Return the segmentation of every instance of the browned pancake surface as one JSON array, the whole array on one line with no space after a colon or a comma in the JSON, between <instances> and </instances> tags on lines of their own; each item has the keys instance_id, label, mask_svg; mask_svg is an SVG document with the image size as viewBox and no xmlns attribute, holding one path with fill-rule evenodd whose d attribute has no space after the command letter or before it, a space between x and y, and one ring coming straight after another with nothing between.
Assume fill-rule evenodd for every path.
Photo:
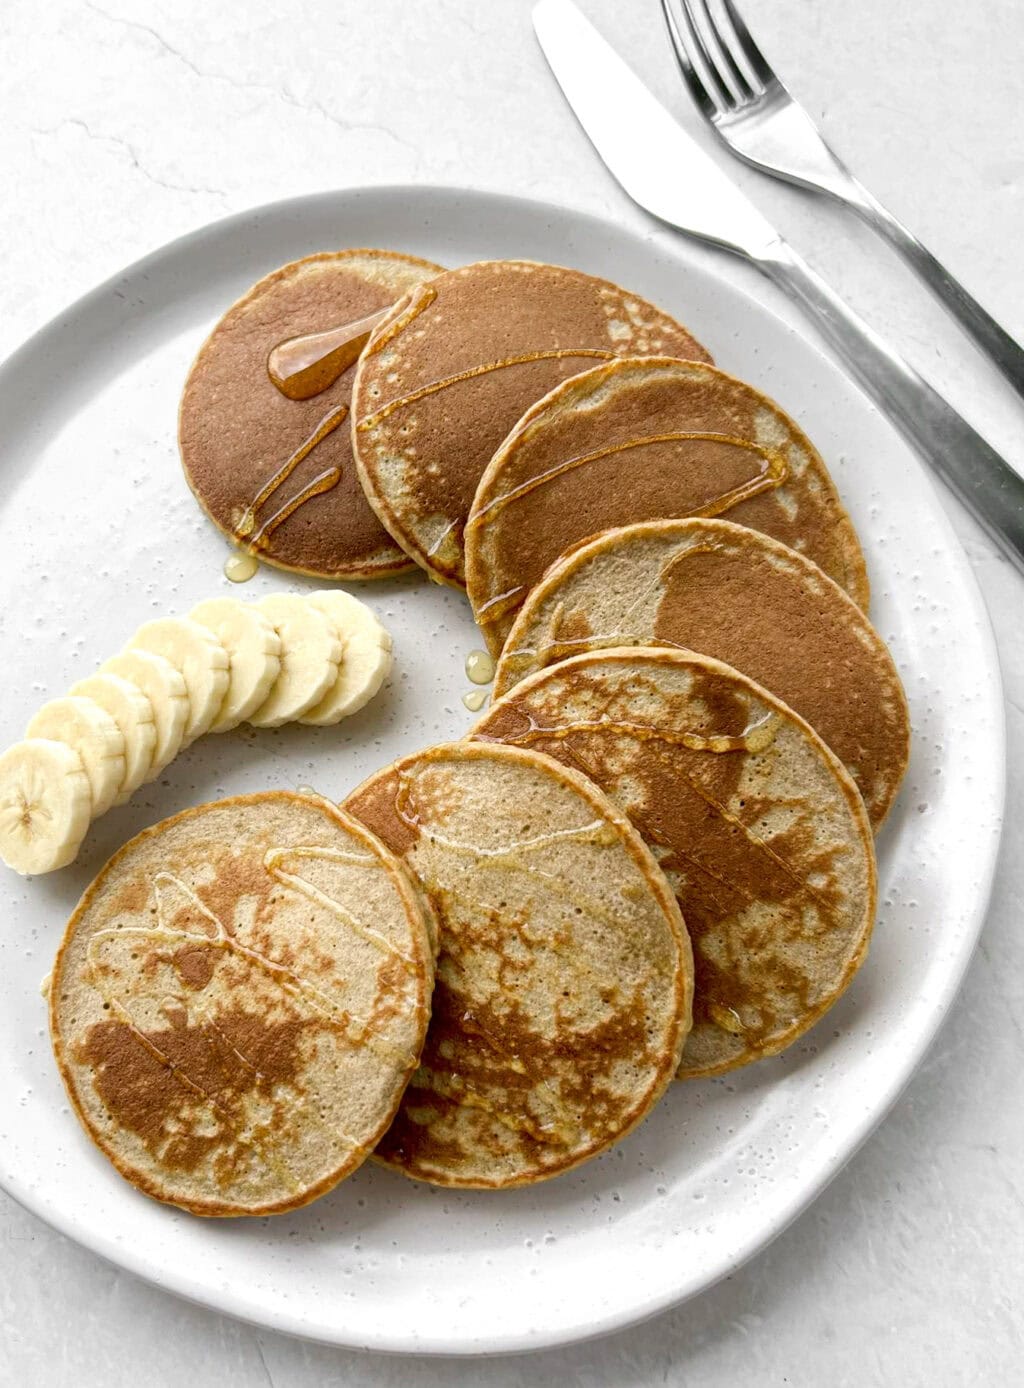
<instances>
[{"instance_id":1,"label":"browned pancake surface","mask_svg":"<svg viewBox=\"0 0 1024 1388\"><path fill-rule=\"evenodd\" d=\"M718 658L756 680L802 715L846 765L861 791L874 826L880 825L895 797L908 763L910 732L906 701L892 656L860 608L811 561L763 534L722 520L661 520L610 531L556 563L529 595L510 634L495 676L495 696L500 696L522 678L571 655L599 647L653 644L687 648Z\"/></svg>"},{"instance_id":2,"label":"browned pancake surface","mask_svg":"<svg viewBox=\"0 0 1024 1388\"><path fill-rule=\"evenodd\" d=\"M423 1045L433 976L433 951L419 894L397 861L364 827L327 803L283 791L201 805L142 833L115 855L88 889L69 924L55 964L50 991L51 1029L56 1058L73 1105L90 1136L128 1180L147 1194L202 1215L268 1214L298 1207L329 1189L361 1163L389 1122Z\"/></svg>"},{"instance_id":3,"label":"browned pancake surface","mask_svg":"<svg viewBox=\"0 0 1024 1388\"><path fill-rule=\"evenodd\" d=\"M627 648L584 654L529 677L493 706L474 728L472 736L542 750L588 775L624 810L643 835L676 892L693 944L695 969L694 1024L682 1056L680 1078L721 1073L784 1048L815 1022L845 988L866 953L875 907L876 875L870 827L860 796L840 763L805 722L768 692L720 662L688 652Z\"/></svg>"},{"instance_id":4,"label":"browned pancake surface","mask_svg":"<svg viewBox=\"0 0 1024 1388\"><path fill-rule=\"evenodd\" d=\"M416 753L373 777L349 797L345 805L399 854L422 883L440 922L440 945L432 1019L422 1060L394 1122L377 1148L378 1157L409 1175L445 1185L498 1188L544 1179L576 1165L624 1135L647 1113L673 1074L689 1023L691 983L689 942L668 884L626 818L588 780L533 751L464 743Z\"/></svg>"},{"instance_id":5,"label":"browned pancake surface","mask_svg":"<svg viewBox=\"0 0 1024 1388\"><path fill-rule=\"evenodd\" d=\"M708 354L681 325L649 303L611 283L570 269L522 261L489 261L446 272L410 296L371 340L359 366L353 400L357 457L366 492L385 525L411 557L444 581L465 584L462 532L480 478L493 452L526 409L558 383L600 360L615 356L658 354L708 360Z\"/></svg>"},{"instance_id":6,"label":"browned pancake surface","mask_svg":"<svg viewBox=\"0 0 1024 1388\"><path fill-rule=\"evenodd\" d=\"M688 516L719 516L767 533L810 557L865 609L868 601L867 577L857 537L821 458L798 426L761 392L713 367L697 362L625 360L599 366L558 388L530 410L493 458L481 480L466 531L468 595L492 653L498 653L525 598L550 564L573 546L605 530L647 520Z\"/></svg>"},{"instance_id":7,"label":"browned pancake surface","mask_svg":"<svg viewBox=\"0 0 1024 1388\"><path fill-rule=\"evenodd\" d=\"M366 501L353 461L348 410L356 366L351 366L329 389L306 401L288 400L269 380L266 363L269 352L283 340L340 326L386 308L441 267L390 251L357 250L319 253L283 267L258 282L221 319L201 349L186 382L179 415L179 445L187 481L205 511L228 537L244 543L248 538L245 513L292 455L322 427L334 426L262 504L254 517L257 529L319 479L332 486L311 497L258 544L259 556L280 567L327 578L370 579L410 567Z\"/></svg>"}]
</instances>

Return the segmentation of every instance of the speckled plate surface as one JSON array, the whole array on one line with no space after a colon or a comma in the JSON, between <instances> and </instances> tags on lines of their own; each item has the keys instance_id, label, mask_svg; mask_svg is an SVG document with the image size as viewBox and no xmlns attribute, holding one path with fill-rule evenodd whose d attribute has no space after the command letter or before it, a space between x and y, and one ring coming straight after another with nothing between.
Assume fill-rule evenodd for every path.
<instances>
[{"instance_id":1,"label":"speckled plate surface","mask_svg":"<svg viewBox=\"0 0 1024 1388\"><path fill-rule=\"evenodd\" d=\"M0 367L0 592L0 654L5 670L0 746L19 737L32 710L109 656L143 620L230 590L251 597L312 586L268 569L237 591L221 576L226 544L193 503L176 458L175 407L189 362L214 320L247 285L278 264L319 249L380 244L451 264L492 256L524 256L563 263L615 279L678 314L724 367L772 394L804 426L830 466L865 544L878 628L891 644L909 696L916 741L908 779L880 841L880 915L869 960L846 997L810 1035L783 1055L719 1080L674 1086L650 1119L613 1152L545 1186L497 1194L437 1190L369 1166L310 1208L269 1220L201 1221L152 1203L129 1188L90 1144L69 1112L50 1053L39 986L77 896L109 854L135 831L195 802L241 791L309 783L337 798L391 757L466 730L464 655L480 642L463 597L412 577L360 589L394 632L398 659L390 689L338 729L247 730L195 743L155 784L97 824L74 868L28 883L0 868L0 1181L15 1198L87 1247L165 1288L254 1322L329 1342L403 1352L492 1353L567 1342L623 1326L702 1290L757 1251L811 1201L881 1118L926 1050L957 988L982 924L996 853L1003 796L1003 730L999 669L986 615L966 562L919 463L861 395L810 342L701 266L682 240L647 239L562 208L454 189L398 188L335 193L280 203L214 225L154 253L70 308Z\"/></svg>"}]
</instances>

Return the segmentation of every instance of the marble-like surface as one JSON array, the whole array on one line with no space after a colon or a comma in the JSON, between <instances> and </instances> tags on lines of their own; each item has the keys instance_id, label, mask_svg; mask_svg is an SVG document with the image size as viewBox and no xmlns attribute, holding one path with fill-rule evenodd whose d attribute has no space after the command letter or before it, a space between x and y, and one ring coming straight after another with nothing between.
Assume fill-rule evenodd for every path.
<instances>
[{"instance_id":1,"label":"marble-like surface","mask_svg":"<svg viewBox=\"0 0 1024 1388\"><path fill-rule=\"evenodd\" d=\"M1017 1381L1024 1355L1019 1289L1024 1285L1024 1065L1024 861L1017 851L1024 814L1024 582L951 500L948 506L991 609L1006 679L1009 770L1008 829L988 923L965 986L932 1052L892 1114L821 1199L761 1256L713 1291L653 1322L595 1344L488 1363L386 1359L309 1346L244 1326L161 1294L69 1243L0 1195L0 1384L85 1388L148 1385L482 1384L497 1388L548 1381L602 1385L986 1385ZM9 0L0 10L5 73L0 93L0 356L94 283L176 234L255 203L332 186L408 181L461 183L553 198L640 226L644 220L605 175L556 92L530 30L528 1L274 0L253 7L201 0ZM1009 0L861 0L855 7L837 0L746 0L744 8L778 66L858 173L1019 337L1024 337L1024 285L1018 254L1024 211L1024 127L1018 115L1024 12ZM1024 409L887 251L845 214L729 162L728 169L821 271L1023 469ZM693 130L698 121L676 83L655 0L582 0L583 7ZM796 314L746 266L723 260L721 269L785 314Z\"/></svg>"}]
</instances>

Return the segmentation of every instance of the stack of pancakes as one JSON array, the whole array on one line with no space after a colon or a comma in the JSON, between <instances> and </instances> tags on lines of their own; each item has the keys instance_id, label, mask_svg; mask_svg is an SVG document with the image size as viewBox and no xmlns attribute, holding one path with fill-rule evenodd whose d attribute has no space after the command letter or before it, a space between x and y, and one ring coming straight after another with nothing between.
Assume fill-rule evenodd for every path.
<instances>
[{"instance_id":1,"label":"stack of pancakes","mask_svg":"<svg viewBox=\"0 0 1024 1388\"><path fill-rule=\"evenodd\" d=\"M845 989L866 954L877 901L873 836L895 799L910 750L907 705L892 658L867 617L868 581L859 542L823 461L798 425L761 392L719 370L683 326L639 297L580 272L522 261L486 262L447 272L388 252L314 256L264 279L219 324L194 365L182 403L181 442L187 477L210 516L240 544L254 496L280 489L258 553L277 565L325 576L369 577L418 563L433 579L464 587L497 666L495 700L463 742L428 749L383 769L336 806L275 793L204 807L148 831L108 863L71 920L51 986L51 1027L65 1083L90 1134L139 1188L201 1214L240 1214L291 1209L334 1185L368 1154L413 1177L452 1186L509 1187L555 1175L610 1147L647 1114L672 1079L716 1075L782 1050L814 1024ZM344 314L358 326L390 298L354 364L302 366L320 383L312 396L289 400L261 365L283 338L309 333L345 343ZM330 432L329 459L308 446L327 407L351 426Z\"/></svg>"}]
</instances>

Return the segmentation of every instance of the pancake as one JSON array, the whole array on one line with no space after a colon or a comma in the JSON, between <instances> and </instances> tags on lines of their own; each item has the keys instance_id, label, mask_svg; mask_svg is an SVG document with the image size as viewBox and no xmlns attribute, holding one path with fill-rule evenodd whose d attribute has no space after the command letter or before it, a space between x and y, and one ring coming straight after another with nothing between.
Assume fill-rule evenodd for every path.
<instances>
[{"instance_id":1,"label":"pancake","mask_svg":"<svg viewBox=\"0 0 1024 1388\"><path fill-rule=\"evenodd\" d=\"M660 354L709 360L707 353L682 326L653 306L613 284L573 270L525 261L486 261L446 272L408 296L372 337L359 364L353 396L354 440L360 475L370 503L401 547L438 580L465 586L462 532L478 483L490 457L525 410L559 382L606 357Z\"/></svg>"},{"instance_id":2,"label":"pancake","mask_svg":"<svg viewBox=\"0 0 1024 1388\"><path fill-rule=\"evenodd\" d=\"M910 730L905 696L891 654L860 608L809 559L758 532L718 520L660 520L609 531L558 561L530 593L507 640L495 677L495 697L500 697L519 680L566 657L602 647L655 644L692 649L730 664L773 692L808 721L846 766L861 792L874 827L880 825L896 795L908 762Z\"/></svg>"},{"instance_id":3,"label":"pancake","mask_svg":"<svg viewBox=\"0 0 1024 1388\"><path fill-rule=\"evenodd\" d=\"M859 542L822 460L801 430L777 405L754 388L704 363L649 359L610 362L577 376L534 404L497 451L480 481L465 535L469 597L491 653L497 655L528 592L562 553L605 530L648 520L696 515L724 517L770 535L810 557L866 610L869 590Z\"/></svg>"},{"instance_id":4,"label":"pancake","mask_svg":"<svg viewBox=\"0 0 1024 1388\"><path fill-rule=\"evenodd\" d=\"M693 1025L678 1072L681 1078L719 1074L783 1049L812 1026L843 991L866 954L875 909L876 877L871 829L858 791L842 765L806 722L775 697L725 664L700 655L661 648L620 648L579 655L520 682L475 725L471 736L545 751L589 776L628 814L647 842L675 891L693 943L695 974Z\"/></svg>"},{"instance_id":5,"label":"pancake","mask_svg":"<svg viewBox=\"0 0 1024 1388\"><path fill-rule=\"evenodd\" d=\"M434 957L419 894L397 860L364 827L325 801L287 792L266 792L199 806L146 830L118 852L89 887L72 917L57 955L49 997L54 1052L70 1099L88 1134L127 1179L146 1194L201 1216L260 1215L295 1209L328 1190L360 1164L390 1121L422 1048L430 1007Z\"/></svg>"},{"instance_id":6,"label":"pancake","mask_svg":"<svg viewBox=\"0 0 1024 1388\"><path fill-rule=\"evenodd\" d=\"M336 327L389 307L408 290L436 273L440 267L413 257L373 249L318 253L284 266L257 282L222 318L200 350L187 378L179 414L179 444L186 480L206 514L228 538L281 569L332 579L367 579L396 573L413 566L384 530L367 503L354 468L348 414L355 365L326 390L305 401L286 398L268 377L267 356L283 340ZM286 464L318 433L322 436L288 475L271 486ZM307 498L283 520L274 520L309 488Z\"/></svg>"},{"instance_id":7,"label":"pancake","mask_svg":"<svg viewBox=\"0 0 1024 1388\"><path fill-rule=\"evenodd\" d=\"M688 939L671 891L653 859L623 815L586 778L530 750L464 743L427 749L378 773L347 798L346 807L389 845L420 880L440 921L440 945L432 1018L422 1062L375 1156L410 1176L448 1186L496 1188L520 1185L557 1175L603 1150L634 1127L656 1102L676 1068L690 1019L691 959Z\"/></svg>"}]
</instances>

